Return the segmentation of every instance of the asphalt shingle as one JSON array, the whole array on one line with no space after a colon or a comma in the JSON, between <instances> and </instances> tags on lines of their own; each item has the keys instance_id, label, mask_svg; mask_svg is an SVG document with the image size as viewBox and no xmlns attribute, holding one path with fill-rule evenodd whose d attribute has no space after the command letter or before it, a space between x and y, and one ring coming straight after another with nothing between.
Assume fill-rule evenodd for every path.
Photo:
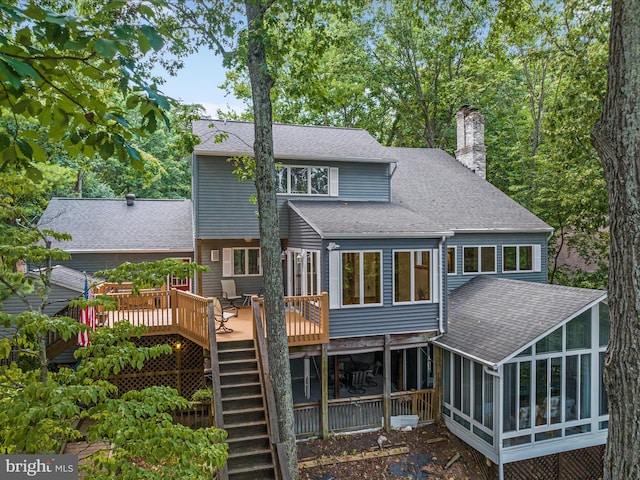
<instances>
[{"instance_id":1,"label":"asphalt shingle","mask_svg":"<svg viewBox=\"0 0 640 480\"><path fill-rule=\"evenodd\" d=\"M569 319L586 306L598 300L604 300L607 295L604 291L522 281L486 276L478 276L452 292L449 297L448 331L436 340L435 343L483 361L491 365L497 365L516 352Z\"/></svg>"},{"instance_id":2,"label":"asphalt shingle","mask_svg":"<svg viewBox=\"0 0 640 480\"><path fill-rule=\"evenodd\" d=\"M362 129L278 124L273 124L274 155L276 159L329 161L334 160L390 162L390 152L379 144L369 133ZM244 155L253 156L254 126L252 122L223 121L219 120L198 120L193 123L192 131L201 138L201 142L195 149L195 154L225 156ZM216 134L224 133L228 136L222 142L216 142Z\"/></svg>"},{"instance_id":3,"label":"asphalt shingle","mask_svg":"<svg viewBox=\"0 0 640 480\"><path fill-rule=\"evenodd\" d=\"M55 231L69 233L72 237L71 241L54 242L52 246L72 252L112 251L193 251L192 205L190 200L158 200L136 199L133 206L127 206L126 199L96 199L52 198L39 223L40 228L51 229Z\"/></svg>"},{"instance_id":4,"label":"asphalt shingle","mask_svg":"<svg viewBox=\"0 0 640 480\"><path fill-rule=\"evenodd\" d=\"M425 222L444 226L456 232L473 231L552 231L551 227L485 180L464 166L441 149L399 148L387 148L399 163L392 177L392 201L421 214Z\"/></svg>"}]
</instances>

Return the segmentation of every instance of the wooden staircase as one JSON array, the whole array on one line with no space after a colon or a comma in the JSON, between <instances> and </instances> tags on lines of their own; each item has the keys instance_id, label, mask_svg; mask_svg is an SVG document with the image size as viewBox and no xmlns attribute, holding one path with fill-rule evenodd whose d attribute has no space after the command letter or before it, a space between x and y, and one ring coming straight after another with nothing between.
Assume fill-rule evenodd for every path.
<instances>
[{"instance_id":1,"label":"wooden staircase","mask_svg":"<svg viewBox=\"0 0 640 480\"><path fill-rule=\"evenodd\" d=\"M271 445L263 388L260 379L261 373L258 364L254 340L241 341L218 342L218 361L224 429L228 432L229 455L227 463L228 479L233 480L266 480L276 478L276 468L273 451Z\"/></svg>"}]
</instances>

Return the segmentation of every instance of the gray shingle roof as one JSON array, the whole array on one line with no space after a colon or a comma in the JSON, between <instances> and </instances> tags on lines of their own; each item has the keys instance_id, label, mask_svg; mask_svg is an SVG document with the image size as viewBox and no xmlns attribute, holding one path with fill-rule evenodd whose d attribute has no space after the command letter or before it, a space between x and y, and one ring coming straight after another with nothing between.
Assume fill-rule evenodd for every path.
<instances>
[{"instance_id":1,"label":"gray shingle roof","mask_svg":"<svg viewBox=\"0 0 640 480\"><path fill-rule=\"evenodd\" d=\"M572 317L587 305L606 299L606 292L602 291L514 280L484 276L478 276L452 292L449 298L448 311L448 331L434 342L448 349L457 351L491 365L497 365L519 350L541 337Z\"/></svg>"},{"instance_id":2,"label":"gray shingle roof","mask_svg":"<svg viewBox=\"0 0 640 480\"><path fill-rule=\"evenodd\" d=\"M128 207L125 199L96 199L52 198L39 223L40 228L69 233L72 237L72 241L54 242L54 247L62 248L70 252L86 252L99 251L106 252L145 251L149 252L180 251L193 251L192 205L190 200L158 200L136 199L133 206Z\"/></svg>"},{"instance_id":3,"label":"gray shingle roof","mask_svg":"<svg viewBox=\"0 0 640 480\"><path fill-rule=\"evenodd\" d=\"M333 160L374 162L379 161L389 163L391 154L367 132L361 129L295 125L273 124L274 153L277 160L307 160L328 161ZM193 123L192 131L203 140L195 149L196 154L223 156L244 155L253 156L254 126L251 122L222 121L218 120L198 120ZM221 132L226 132L229 136L221 143L215 143L214 136Z\"/></svg>"},{"instance_id":4,"label":"gray shingle roof","mask_svg":"<svg viewBox=\"0 0 640 480\"><path fill-rule=\"evenodd\" d=\"M444 227L440 228L436 225L425 223L421 216L397 204L385 202L378 202L310 201L288 201L291 208L324 238L360 237L365 236L424 237L451 235Z\"/></svg>"},{"instance_id":5,"label":"gray shingle roof","mask_svg":"<svg viewBox=\"0 0 640 480\"><path fill-rule=\"evenodd\" d=\"M60 265L52 266L51 275L51 283L75 292L84 293L85 273ZM90 286L94 284L99 280L97 278L87 274L88 285ZM36 277L40 274L40 270L33 270L27 273L30 276Z\"/></svg>"},{"instance_id":6,"label":"gray shingle roof","mask_svg":"<svg viewBox=\"0 0 640 480\"><path fill-rule=\"evenodd\" d=\"M388 147L398 161L398 167L392 178L392 193L394 202L421 214L426 222L445 226L454 231L552 231L551 227L488 182L471 171L445 152L439 149L399 148Z\"/></svg>"}]
</instances>

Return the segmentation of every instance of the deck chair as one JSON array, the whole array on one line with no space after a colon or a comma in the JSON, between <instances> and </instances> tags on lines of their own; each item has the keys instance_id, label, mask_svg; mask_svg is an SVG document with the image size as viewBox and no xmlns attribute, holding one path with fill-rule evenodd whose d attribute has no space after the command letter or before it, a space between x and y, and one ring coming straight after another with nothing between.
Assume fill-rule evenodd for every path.
<instances>
[{"instance_id":1,"label":"deck chair","mask_svg":"<svg viewBox=\"0 0 640 480\"><path fill-rule=\"evenodd\" d=\"M228 302L230 306L235 308L236 306L234 302L242 299L242 295L237 293L236 288L235 280L231 279L221 279L222 294L222 298L227 302Z\"/></svg>"},{"instance_id":2,"label":"deck chair","mask_svg":"<svg viewBox=\"0 0 640 480\"><path fill-rule=\"evenodd\" d=\"M234 331L226 325L229 319L238 316L238 309L235 307L223 308L221 303L218 298L214 298L213 304L214 318L218 325L215 331L222 331L219 333L230 333Z\"/></svg>"},{"instance_id":3,"label":"deck chair","mask_svg":"<svg viewBox=\"0 0 640 480\"><path fill-rule=\"evenodd\" d=\"M367 372L363 370L355 371L350 374L350 383L348 388L348 392L354 394L361 394L366 392L364 387L366 380Z\"/></svg>"}]
</instances>

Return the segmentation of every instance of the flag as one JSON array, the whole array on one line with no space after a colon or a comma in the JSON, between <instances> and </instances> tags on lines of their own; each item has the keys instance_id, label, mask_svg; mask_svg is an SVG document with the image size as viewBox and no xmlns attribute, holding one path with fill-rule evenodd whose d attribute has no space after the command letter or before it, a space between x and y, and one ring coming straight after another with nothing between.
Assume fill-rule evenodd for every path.
<instances>
[{"instance_id":1,"label":"flag","mask_svg":"<svg viewBox=\"0 0 640 480\"><path fill-rule=\"evenodd\" d=\"M95 307L87 305L80 313L80 322L90 327L93 332L96 327L96 320ZM89 331L83 331L78 334L77 345L85 347L89 345ZM86 273L85 274L85 278L84 291L83 295L85 299L90 300L94 298L93 294L90 290Z\"/></svg>"}]
</instances>

